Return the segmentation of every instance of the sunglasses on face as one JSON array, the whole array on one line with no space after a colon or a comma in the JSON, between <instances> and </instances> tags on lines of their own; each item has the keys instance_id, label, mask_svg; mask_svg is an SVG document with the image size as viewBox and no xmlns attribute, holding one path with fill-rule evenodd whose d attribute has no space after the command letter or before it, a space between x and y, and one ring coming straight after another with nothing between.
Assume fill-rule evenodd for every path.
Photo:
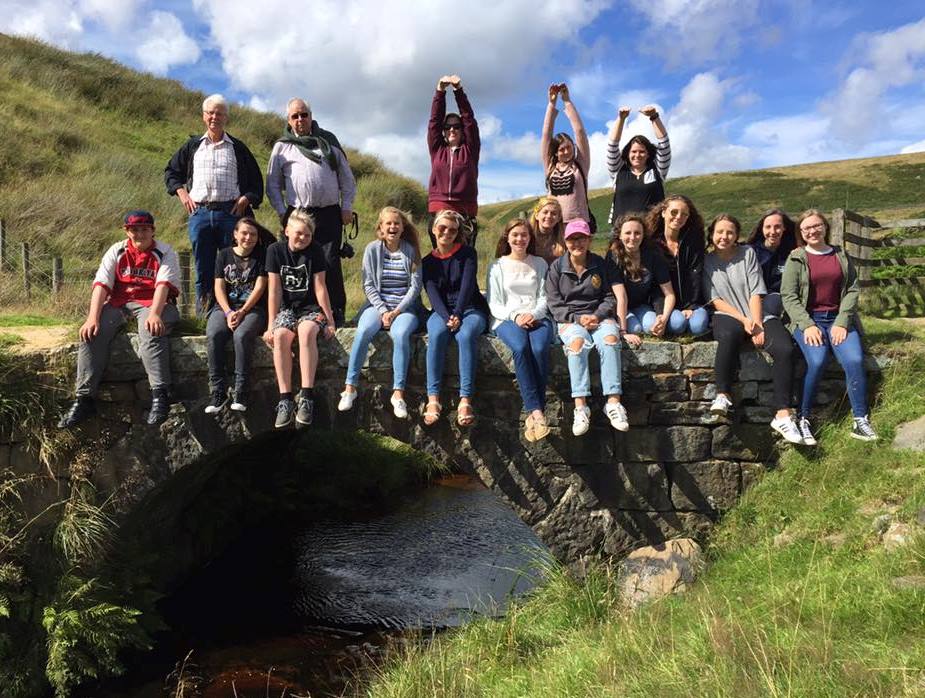
<instances>
[{"instance_id":1,"label":"sunglasses on face","mask_svg":"<svg viewBox=\"0 0 925 698\"><path fill-rule=\"evenodd\" d=\"M461 130L462 126L461 127L461 123L452 123L450 124L446 124L444 127L444 131L455 130Z\"/></svg>"},{"instance_id":2,"label":"sunglasses on face","mask_svg":"<svg viewBox=\"0 0 925 698\"><path fill-rule=\"evenodd\" d=\"M436 228L439 233L447 233L445 232L457 233L459 229L458 227L449 226L443 225L437 225Z\"/></svg>"},{"instance_id":3,"label":"sunglasses on face","mask_svg":"<svg viewBox=\"0 0 925 698\"><path fill-rule=\"evenodd\" d=\"M297 113L290 114L289 118L295 120L306 119L310 116L309 112L295 112Z\"/></svg>"}]
</instances>

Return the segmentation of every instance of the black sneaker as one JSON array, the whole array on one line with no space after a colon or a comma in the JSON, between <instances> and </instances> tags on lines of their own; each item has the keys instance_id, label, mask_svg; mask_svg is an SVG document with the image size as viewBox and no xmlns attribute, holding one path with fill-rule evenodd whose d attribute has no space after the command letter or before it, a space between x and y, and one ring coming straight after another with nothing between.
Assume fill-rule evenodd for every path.
<instances>
[{"instance_id":1,"label":"black sneaker","mask_svg":"<svg viewBox=\"0 0 925 698\"><path fill-rule=\"evenodd\" d=\"M275 422L275 428L282 428L290 426L292 424L295 411L295 404L292 399L284 398L278 402L276 410L277 414Z\"/></svg>"},{"instance_id":2,"label":"black sneaker","mask_svg":"<svg viewBox=\"0 0 925 698\"><path fill-rule=\"evenodd\" d=\"M66 413L62 416L57 424L58 428L68 429L73 427L96 413L96 409L94 400L88 397L76 398Z\"/></svg>"},{"instance_id":3,"label":"black sneaker","mask_svg":"<svg viewBox=\"0 0 925 698\"><path fill-rule=\"evenodd\" d=\"M309 426L313 420L314 403L312 398L302 397L298 401L298 410L295 418L298 425Z\"/></svg>"},{"instance_id":4,"label":"black sneaker","mask_svg":"<svg viewBox=\"0 0 925 698\"><path fill-rule=\"evenodd\" d=\"M813 446L817 445L817 441L813 435L810 420L804 416L799 418L797 424L803 440L803 444L809 446Z\"/></svg>"},{"instance_id":5,"label":"black sneaker","mask_svg":"<svg viewBox=\"0 0 925 698\"><path fill-rule=\"evenodd\" d=\"M236 390L235 389L230 407L231 411L244 412L247 410L246 401L246 392L243 390Z\"/></svg>"},{"instance_id":6,"label":"black sneaker","mask_svg":"<svg viewBox=\"0 0 925 698\"><path fill-rule=\"evenodd\" d=\"M854 418L851 433L851 437L857 439L865 441L874 441L878 439L876 432L873 429L867 416L859 418Z\"/></svg>"},{"instance_id":7,"label":"black sneaker","mask_svg":"<svg viewBox=\"0 0 925 698\"><path fill-rule=\"evenodd\" d=\"M170 409L170 402L168 392L164 389L154 389L152 392L152 401L147 420L147 424L152 426L161 424L167 419Z\"/></svg>"},{"instance_id":8,"label":"black sneaker","mask_svg":"<svg viewBox=\"0 0 925 698\"><path fill-rule=\"evenodd\" d=\"M204 410L206 414L216 414L224 407L228 400L227 391L223 388L217 388L212 390L209 403Z\"/></svg>"}]
</instances>

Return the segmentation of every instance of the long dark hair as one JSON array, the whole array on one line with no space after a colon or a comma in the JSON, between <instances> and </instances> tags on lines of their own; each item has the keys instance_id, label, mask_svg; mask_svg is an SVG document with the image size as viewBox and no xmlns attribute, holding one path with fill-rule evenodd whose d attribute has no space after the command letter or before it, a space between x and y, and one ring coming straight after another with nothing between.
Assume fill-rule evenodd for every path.
<instances>
[{"instance_id":1,"label":"long dark hair","mask_svg":"<svg viewBox=\"0 0 925 698\"><path fill-rule=\"evenodd\" d=\"M681 232L682 239L693 235L692 240L696 239L702 245L704 241L704 220L689 197L681 194L673 194L650 208L646 218L646 228L651 239L663 245L665 241L665 229L663 213L672 201L683 201L689 209L689 216Z\"/></svg>"},{"instance_id":2,"label":"long dark hair","mask_svg":"<svg viewBox=\"0 0 925 698\"><path fill-rule=\"evenodd\" d=\"M642 213L628 213L619 217L612 228L612 236L609 247L615 261L623 270L626 276L632 281L638 281L642 279L642 273L645 269L640 262L637 264L627 250L620 237L620 233L624 224L631 222L637 222L643 227L643 239L640 244L647 244L646 222Z\"/></svg>"},{"instance_id":3,"label":"long dark hair","mask_svg":"<svg viewBox=\"0 0 925 698\"><path fill-rule=\"evenodd\" d=\"M547 150L547 159L550 163L549 170L552 171L558 161L557 150L563 142L567 142L571 144L573 149L573 160L577 160L578 151L575 142L570 135L564 132L560 132L551 137Z\"/></svg>"},{"instance_id":4,"label":"long dark hair","mask_svg":"<svg viewBox=\"0 0 925 698\"><path fill-rule=\"evenodd\" d=\"M531 255L535 255L536 241L535 234L532 227L527 219L523 218L517 218L508 222L505 226L497 242L495 253L495 257L498 258L510 254L512 250L508 241L508 236L511 230L519 226L525 227L528 232L530 239L526 252Z\"/></svg>"},{"instance_id":5,"label":"long dark hair","mask_svg":"<svg viewBox=\"0 0 925 698\"><path fill-rule=\"evenodd\" d=\"M774 208L767 211L760 217L747 238L746 242L750 244L764 245L765 240L763 230L763 226L766 219L773 215L777 215L781 216L783 222L784 230L778 250L778 258L786 258L789 254L797 245L796 223L786 212L778 208Z\"/></svg>"},{"instance_id":6,"label":"long dark hair","mask_svg":"<svg viewBox=\"0 0 925 698\"><path fill-rule=\"evenodd\" d=\"M621 151L621 155L626 167L629 167L629 152L633 144L637 143L643 146L647 152L646 169L651 168L658 172L655 167L656 157L656 147L648 138L643 135L636 135L630 139Z\"/></svg>"}]
</instances>

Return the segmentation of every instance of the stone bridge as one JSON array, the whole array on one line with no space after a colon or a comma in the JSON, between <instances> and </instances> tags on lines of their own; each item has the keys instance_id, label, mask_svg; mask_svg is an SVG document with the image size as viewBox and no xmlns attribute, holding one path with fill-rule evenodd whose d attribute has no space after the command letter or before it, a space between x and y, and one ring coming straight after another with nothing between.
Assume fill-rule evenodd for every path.
<instances>
[{"instance_id":1,"label":"stone bridge","mask_svg":"<svg viewBox=\"0 0 925 698\"><path fill-rule=\"evenodd\" d=\"M350 413L336 412L354 330L341 329L334 340L321 343L314 430L364 431L391 436L463 472L476 476L530 525L558 559L571 564L587 555L620 555L642 544L683 536L702 538L719 516L776 460L776 442L768 426L772 414L769 358L755 350L742 352L734 420L709 415L715 343L646 342L639 350L623 349L624 399L632 428L626 434L613 431L602 412L600 398L592 402L592 428L581 438L571 436L571 403L565 358L558 347L552 347L547 413L552 432L545 440L531 444L523 439L521 407L509 351L498 339L480 339L478 376L474 401L478 421L469 429L455 424L456 358L453 347L448 355L441 422L430 428L423 425L418 408L424 404L425 338L415 339L407 396L412 419L397 420L390 409L391 344L382 333L373 342L358 399ZM176 403L166 424L149 428L142 417L150 396L132 334L117 337L98 403L100 414L84 432L99 437L103 457L93 470L93 481L100 493L111 497L120 513L127 513L157 487L207 457L271 431L277 394L270 352L262 345L255 351L250 407L246 413L203 414L208 395L206 348L204 337L177 337L170 340ZM10 465L21 471L32 467L21 443L0 444L0 468ZM823 383L819 400L834 403L844 392L843 381L837 374ZM272 467L273 453L267 453L266 467Z\"/></svg>"}]
</instances>

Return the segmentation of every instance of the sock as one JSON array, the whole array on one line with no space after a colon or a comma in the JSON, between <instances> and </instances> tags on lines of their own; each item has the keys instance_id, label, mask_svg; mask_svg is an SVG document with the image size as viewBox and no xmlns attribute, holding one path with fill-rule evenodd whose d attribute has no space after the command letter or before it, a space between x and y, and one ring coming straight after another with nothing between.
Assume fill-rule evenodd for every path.
<instances>
[{"instance_id":1,"label":"sock","mask_svg":"<svg viewBox=\"0 0 925 698\"><path fill-rule=\"evenodd\" d=\"M309 387L303 387L300 391L300 398L304 398L313 399L313 388Z\"/></svg>"},{"instance_id":2,"label":"sock","mask_svg":"<svg viewBox=\"0 0 925 698\"><path fill-rule=\"evenodd\" d=\"M286 392L284 393L280 393L280 400L292 400L293 398L293 393L291 392Z\"/></svg>"}]
</instances>

